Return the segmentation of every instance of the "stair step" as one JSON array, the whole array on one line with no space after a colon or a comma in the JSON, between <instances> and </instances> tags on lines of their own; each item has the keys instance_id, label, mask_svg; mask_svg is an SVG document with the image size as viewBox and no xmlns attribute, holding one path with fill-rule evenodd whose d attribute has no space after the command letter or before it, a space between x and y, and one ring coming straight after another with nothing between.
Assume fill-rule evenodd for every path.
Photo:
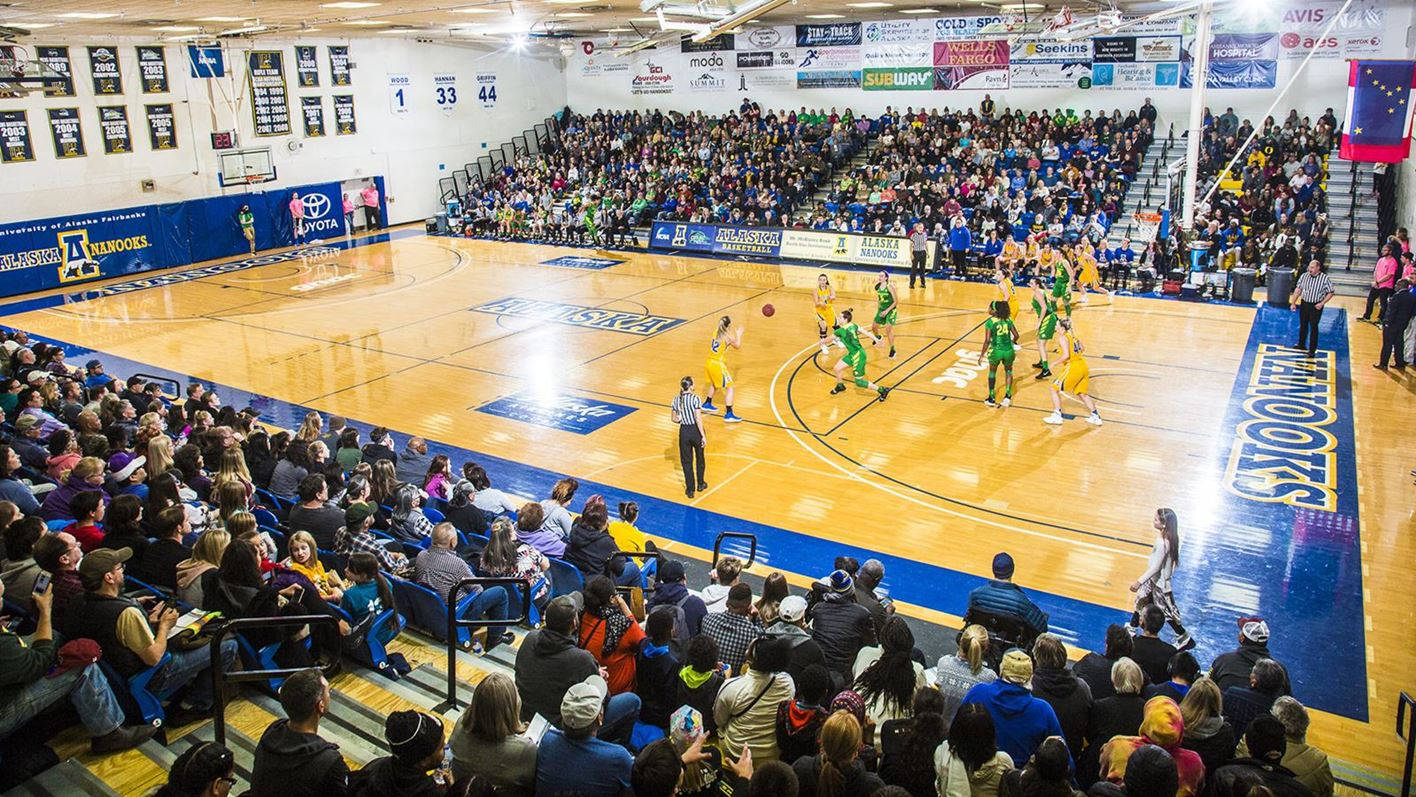
<instances>
[{"instance_id":1,"label":"stair step","mask_svg":"<svg viewBox=\"0 0 1416 797\"><path fill-rule=\"evenodd\" d=\"M91 795L107 797L118 797L119 793L108 786L76 759L70 758L54 766L5 793L22 797L68 797L68 795Z\"/></svg>"}]
</instances>

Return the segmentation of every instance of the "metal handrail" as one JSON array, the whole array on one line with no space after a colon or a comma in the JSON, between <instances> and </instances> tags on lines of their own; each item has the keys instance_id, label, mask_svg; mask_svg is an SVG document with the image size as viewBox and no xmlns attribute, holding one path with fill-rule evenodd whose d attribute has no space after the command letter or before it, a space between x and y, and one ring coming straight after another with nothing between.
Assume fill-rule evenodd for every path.
<instances>
[{"instance_id":1,"label":"metal handrail","mask_svg":"<svg viewBox=\"0 0 1416 797\"><path fill-rule=\"evenodd\" d=\"M712 565L715 567L720 557L720 550L724 541L728 539L744 539L749 540L751 544L748 561L744 564L744 569L749 568L755 563L758 547L757 535L741 532L724 531L718 534L713 547Z\"/></svg>"},{"instance_id":2,"label":"metal handrail","mask_svg":"<svg viewBox=\"0 0 1416 797\"><path fill-rule=\"evenodd\" d=\"M531 585L526 579L515 577L474 577L461 580L451 587L447 595L447 631L448 659L447 669L448 685L447 700L433 710L442 713L458 707L456 670L457 632L458 627L471 628L518 625L528 621L531 602ZM458 596L469 586L479 586L484 589L495 586L519 586L521 590L522 608L520 617L500 620L492 619L477 619L469 620L458 617Z\"/></svg>"},{"instance_id":3,"label":"metal handrail","mask_svg":"<svg viewBox=\"0 0 1416 797\"><path fill-rule=\"evenodd\" d=\"M225 621L217 627L209 647L211 660L210 668L214 700L213 709L213 726L215 742L225 744L225 703L223 685L228 682L235 683L262 681L272 678L285 678L307 669L308 667L232 672L228 673L223 670L220 649L225 637L241 628L258 626L264 628L297 625L338 624L339 619L331 615L301 615L285 617L261 617L239 618ZM326 673L332 672L337 666L337 661L319 668Z\"/></svg>"},{"instance_id":4,"label":"metal handrail","mask_svg":"<svg viewBox=\"0 0 1416 797\"><path fill-rule=\"evenodd\" d=\"M180 382L176 379L162 376L143 373L136 373L131 376L141 378L148 382L158 382L172 387L171 396L180 398L182 394Z\"/></svg>"},{"instance_id":5,"label":"metal handrail","mask_svg":"<svg viewBox=\"0 0 1416 797\"><path fill-rule=\"evenodd\" d=\"M635 551L617 550L610 555L606 560L606 564L619 557L661 560L663 558L661 553L657 551ZM617 591L628 593L635 587L625 586L616 586ZM654 591L658 587L651 587L644 590L646 592Z\"/></svg>"},{"instance_id":6,"label":"metal handrail","mask_svg":"<svg viewBox=\"0 0 1416 797\"><path fill-rule=\"evenodd\" d=\"M1408 705L1412 707L1410 727L1416 730L1416 699L1405 692L1399 694L1397 717L1397 737L1406 741L1406 747L1401 792L1401 797L1409 797L1412 791L1413 769L1413 762L1416 758L1416 733L1404 729L1408 724L1406 720L1406 709Z\"/></svg>"}]
</instances>

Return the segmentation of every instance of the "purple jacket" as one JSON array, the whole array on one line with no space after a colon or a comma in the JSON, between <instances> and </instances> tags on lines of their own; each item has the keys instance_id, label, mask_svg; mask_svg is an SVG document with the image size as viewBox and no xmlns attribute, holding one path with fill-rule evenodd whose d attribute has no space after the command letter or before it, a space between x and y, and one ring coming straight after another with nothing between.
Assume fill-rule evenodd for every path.
<instances>
[{"instance_id":1,"label":"purple jacket","mask_svg":"<svg viewBox=\"0 0 1416 797\"><path fill-rule=\"evenodd\" d=\"M60 486L48 493L40 508L39 515L46 520L74 519L70 507L70 502L79 492L99 492L106 507L110 500L108 495L104 493L101 486L95 486L70 474L68 479Z\"/></svg>"},{"instance_id":2,"label":"purple jacket","mask_svg":"<svg viewBox=\"0 0 1416 797\"><path fill-rule=\"evenodd\" d=\"M565 552L567 543L557 534L543 528L528 532L517 530L517 536L518 542L529 544L548 557L562 558Z\"/></svg>"}]
</instances>

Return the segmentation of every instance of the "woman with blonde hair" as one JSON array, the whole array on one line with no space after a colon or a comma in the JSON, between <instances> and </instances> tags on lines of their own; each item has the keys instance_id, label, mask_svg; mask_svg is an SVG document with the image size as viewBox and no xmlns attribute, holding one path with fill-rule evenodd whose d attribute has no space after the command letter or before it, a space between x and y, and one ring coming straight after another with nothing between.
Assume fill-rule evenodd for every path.
<instances>
[{"instance_id":1,"label":"woman with blonde hair","mask_svg":"<svg viewBox=\"0 0 1416 797\"><path fill-rule=\"evenodd\" d=\"M176 593L179 599L189 604L204 608L204 577L206 573L216 571L220 564L221 558L232 537L224 528L211 528L202 533L193 547L191 557L179 563L176 570Z\"/></svg>"},{"instance_id":2,"label":"woman with blonde hair","mask_svg":"<svg viewBox=\"0 0 1416 797\"><path fill-rule=\"evenodd\" d=\"M820 751L816 756L800 758L792 765L798 780L800 797L868 797L884 787L883 781L875 774L867 771L859 758L862 741L862 730L855 716L845 710L838 710L826 719L819 736Z\"/></svg>"},{"instance_id":3,"label":"woman with blonde hair","mask_svg":"<svg viewBox=\"0 0 1416 797\"><path fill-rule=\"evenodd\" d=\"M1222 716L1222 696L1218 685L1206 675L1195 680L1179 704L1184 726L1181 746L1197 753L1204 764L1207 773L1232 759L1237 742L1232 725Z\"/></svg>"},{"instance_id":4,"label":"woman with blonde hair","mask_svg":"<svg viewBox=\"0 0 1416 797\"><path fill-rule=\"evenodd\" d=\"M496 789L497 795L530 795L534 787L538 743L522 735L524 727L520 720L521 705L517 688L512 678L502 672L492 672L476 686L471 704L454 725L449 741L452 754L452 771L455 782L461 782L473 776L479 776Z\"/></svg>"},{"instance_id":5,"label":"woman with blonde hair","mask_svg":"<svg viewBox=\"0 0 1416 797\"><path fill-rule=\"evenodd\" d=\"M957 653L939 658L937 669L938 686L945 702L943 714L947 722L952 719L968 691L976 684L994 682L998 676L993 670L983 664L989 645L989 638L985 628L977 623L965 627L959 636Z\"/></svg>"},{"instance_id":6,"label":"woman with blonde hair","mask_svg":"<svg viewBox=\"0 0 1416 797\"><path fill-rule=\"evenodd\" d=\"M309 443L314 441L319 438L323 428L323 422L322 418L318 412L310 411L304 418L300 427L295 434L295 439Z\"/></svg>"},{"instance_id":7,"label":"woman with blonde hair","mask_svg":"<svg viewBox=\"0 0 1416 797\"><path fill-rule=\"evenodd\" d=\"M146 451L146 468L150 474L164 473L174 467L174 451L171 439L165 435L159 434L148 441Z\"/></svg>"},{"instance_id":8,"label":"woman with blonde hair","mask_svg":"<svg viewBox=\"0 0 1416 797\"><path fill-rule=\"evenodd\" d=\"M218 494L226 483L237 483L241 485L248 507L254 492L254 485L243 454L239 447L230 447L222 451L218 471L213 480L213 495Z\"/></svg>"},{"instance_id":9,"label":"woman with blonde hair","mask_svg":"<svg viewBox=\"0 0 1416 797\"><path fill-rule=\"evenodd\" d=\"M213 415L207 410L202 409L195 412L191 421L191 430L189 434L189 439L194 438L208 431L214 427Z\"/></svg>"},{"instance_id":10,"label":"woman with blonde hair","mask_svg":"<svg viewBox=\"0 0 1416 797\"><path fill-rule=\"evenodd\" d=\"M280 565L301 574L311 581L319 591L320 597L328 602L338 602L342 597L344 584L338 572L327 570L319 558L316 541L308 531L296 531L289 537L288 544L289 555Z\"/></svg>"}]
</instances>

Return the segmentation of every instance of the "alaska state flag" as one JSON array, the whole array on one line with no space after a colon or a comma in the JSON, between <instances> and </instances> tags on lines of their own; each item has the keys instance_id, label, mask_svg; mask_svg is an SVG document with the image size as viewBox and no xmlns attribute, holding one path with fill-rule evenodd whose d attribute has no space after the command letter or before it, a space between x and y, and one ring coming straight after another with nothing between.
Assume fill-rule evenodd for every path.
<instances>
[{"instance_id":1,"label":"alaska state flag","mask_svg":"<svg viewBox=\"0 0 1416 797\"><path fill-rule=\"evenodd\" d=\"M1353 161L1394 163L1405 159L1409 153L1412 124L1412 88L1416 78L1416 61L1378 61L1350 60L1348 106L1340 147L1340 158Z\"/></svg>"}]
</instances>

